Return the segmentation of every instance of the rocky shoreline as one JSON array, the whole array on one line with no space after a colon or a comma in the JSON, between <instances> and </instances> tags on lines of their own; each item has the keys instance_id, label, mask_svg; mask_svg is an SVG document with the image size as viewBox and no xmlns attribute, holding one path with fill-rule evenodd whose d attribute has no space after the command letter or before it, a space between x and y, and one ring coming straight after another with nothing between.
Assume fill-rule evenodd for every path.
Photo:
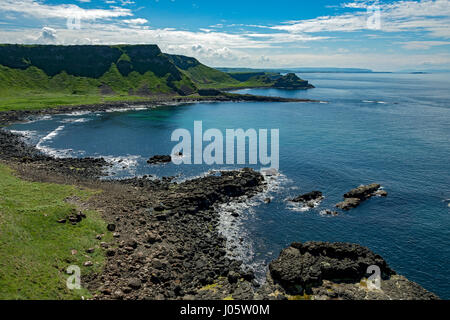
<instances>
[{"instance_id":1,"label":"rocky shoreline","mask_svg":"<svg viewBox=\"0 0 450 320\"><path fill-rule=\"evenodd\" d=\"M107 257L105 269L101 274L82 278L83 282L94 295L94 299L244 299L438 299L435 295L394 272L383 259L366 248L353 244L312 242L303 244L295 243L286 249L270 264L266 282L262 285L256 282L253 273L242 268L242 262L229 258L226 253L226 240L218 229L220 216L216 209L217 205L239 200L244 196L251 198L266 188L266 182L260 173L250 169L226 171L179 183L173 182L171 178L154 180L147 177L110 181L100 180L109 164L103 159L57 159L44 155L33 147L25 144L21 137L0 129L0 160L16 170L17 174L24 179L36 181L74 184L79 186L100 189L102 193L94 196L86 202L76 199L67 199L80 208L98 210L109 225L105 232L113 233L113 241L103 242L104 233L97 235L98 245L90 251L103 250ZM366 280L370 276L366 268L372 265L379 266L382 273L381 288L372 288ZM0 115L0 123L6 124L13 120L20 121L33 114L16 112L14 116ZM68 109L52 110L56 112L74 112L82 109ZM101 110L112 108L108 105Z\"/></svg>"},{"instance_id":2,"label":"rocky shoreline","mask_svg":"<svg viewBox=\"0 0 450 320\"><path fill-rule=\"evenodd\" d=\"M6 126L13 123L24 121L30 118L38 116L62 114L78 112L104 112L113 109L131 109L144 105L149 108L154 107L187 103L223 102L311 102L320 102L316 100L288 98L242 94L229 93L221 91L215 90L216 94L209 96L180 97L174 96L164 96L160 98L156 98L145 100L112 102L97 104L66 106L62 106L44 109L28 110L13 110L0 112L0 126Z\"/></svg>"}]
</instances>

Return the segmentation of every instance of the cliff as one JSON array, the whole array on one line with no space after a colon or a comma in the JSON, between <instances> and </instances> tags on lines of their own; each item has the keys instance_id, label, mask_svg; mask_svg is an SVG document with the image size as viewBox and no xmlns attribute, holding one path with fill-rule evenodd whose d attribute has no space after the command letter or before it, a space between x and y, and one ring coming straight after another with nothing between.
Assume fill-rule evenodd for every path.
<instances>
[{"instance_id":1,"label":"cliff","mask_svg":"<svg viewBox=\"0 0 450 320\"><path fill-rule=\"evenodd\" d=\"M307 81L299 78L296 74L292 73L288 73L287 75L283 76L276 80L273 86L273 87L277 88L290 89L305 89L314 88L314 86L312 85Z\"/></svg>"}]
</instances>

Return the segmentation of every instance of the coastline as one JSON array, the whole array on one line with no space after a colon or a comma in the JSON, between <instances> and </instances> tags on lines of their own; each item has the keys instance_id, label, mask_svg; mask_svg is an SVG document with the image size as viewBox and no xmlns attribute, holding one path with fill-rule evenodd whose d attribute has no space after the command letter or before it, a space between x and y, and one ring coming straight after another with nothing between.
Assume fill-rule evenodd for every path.
<instances>
[{"instance_id":1,"label":"coastline","mask_svg":"<svg viewBox=\"0 0 450 320\"><path fill-rule=\"evenodd\" d=\"M92 112L104 112L108 110L116 108L125 109L127 108L132 109L137 106L144 105L149 108L153 107L174 105L186 103L230 102L282 102L286 103L293 102L306 102L319 103L319 100L299 99L276 97L241 94L226 93L222 95L212 96L190 96L186 97L180 96L166 96L158 98L132 101L118 101L105 103L68 106L60 106L42 109L16 110L0 111L0 128L16 122L20 122L29 117L60 114L85 111Z\"/></svg>"},{"instance_id":2,"label":"coastline","mask_svg":"<svg viewBox=\"0 0 450 320\"><path fill-rule=\"evenodd\" d=\"M303 284L301 291L296 292L283 282L283 273L289 273L284 266L285 262L280 255L278 273L268 273L266 283L262 285L255 282L253 273L241 269L242 262L226 258L226 240L218 231L219 215L214 206L220 204L225 204L242 196L252 197L264 189L265 182L260 173L250 170L224 172L221 177L207 176L178 184L172 183L170 177L155 181L144 178L134 178L125 180L99 181L108 163L103 159L56 159L42 154L32 146L25 145L19 136L0 130L0 160L17 171L18 176L26 180L70 184L103 190L102 194L94 197L86 203L78 204L97 210L110 225L114 225L114 240L109 243L98 243L107 256L107 263L103 273L83 279L91 292L97 292L94 299L224 299L228 298L239 299L389 299L433 299L437 297L414 283L394 273L389 273L387 279L383 279L384 291L375 291L361 284L365 275L361 275L350 284L322 277L322 284ZM14 112L4 118L0 112L0 124L6 125L13 122L22 121L31 116L83 111L104 111L114 108L130 108L143 104L143 102L119 103L101 105L93 105L41 110L30 113L26 111ZM347 259L361 252L370 256L361 246L352 247L340 258ZM175 103L205 102L207 99L199 101L171 101ZM336 244L326 244L326 248L334 248ZM84 170L71 170L71 166ZM236 101L236 100L213 100L211 101ZM165 102L155 102L155 106Z\"/></svg>"}]
</instances>

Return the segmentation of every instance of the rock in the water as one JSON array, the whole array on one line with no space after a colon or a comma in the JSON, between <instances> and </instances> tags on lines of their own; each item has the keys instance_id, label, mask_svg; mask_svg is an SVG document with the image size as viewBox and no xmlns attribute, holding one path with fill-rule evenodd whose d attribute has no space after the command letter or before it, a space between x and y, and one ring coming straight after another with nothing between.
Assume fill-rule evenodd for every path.
<instances>
[{"instance_id":1,"label":"rock in the water","mask_svg":"<svg viewBox=\"0 0 450 320\"><path fill-rule=\"evenodd\" d=\"M362 200L369 198L377 191L381 188L381 184L374 183L369 185L364 185L351 190L344 195L344 198L358 198Z\"/></svg>"},{"instance_id":2,"label":"rock in the water","mask_svg":"<svg viewBox=\"0 0 450 320\"><path fill-rule=\"evenodd\" d=\"M172 159L170 155L155 155L146 162L149 164L159 164L168 163L172 161Z\"/></svg>"},{"instance_id":3,"label":"rock in the water","mask_svg":"<svg viewBox=\"0 0 450 320\"><path fill-rule=\"evenodd\" d=\"M333 216L337 216L338 214L338 212L327 209L326 210L322 210L320 213L323 215Z\"/></svg>"},{"instance_id":4,"label":"rock in the water","mask_svg":"<svg viewBox=\"0 0 450 320\"><path fill-rule=\"evenodd\" d=\"M337 204L336 207L337 207L343 210L349 210L357 207L364 201L374 196L380 196L385 197L389 194L385 191L380 189L382 185L375 183L367 185L363 185L351 190L344 195L344 201Z\"/></svg>"},{"instance_id":5,"label":"rock in the water","mask_svg":"<svg viewBox=\"0 0 450 320\"><path fill-rule=\"evenodd\" d=\"M355 299L359 300L366 299L439 299L436 295L427 291L419 285L401 276L397 275L395 271L390 268L384 259L367 248L356 244L343 243L307 242L305 243L293 243L281 252L280 256L269 265L268 283L279 285L284 294L295 295L306 293L313 295L315 299ZM372 276L374 267L379 267L381 288L368 288L367 279Z\"/></svg>"},{"instance_id":6,"label":"rock in the water","mask_svg":"<svg viewBox=\"0 0 450 320\"><path fill-rule=\"evenodd\" d=\"M382 197L387 197L388 195L388 193L384 190L379 190L375 192L375 195Z\"/></svg>"},{"instance_id":7,"label":"rock in the water","mask_svg":"<svg viewBox=\"0 0 450 320\"><path fill-rule=\"evenodd\" d=\"M387 277L396 273L389 267L384 259L380 256L375 254L367 248L361 246L356 244L342 243L307 242L305 243L294 243L289 247L281 252L280 256L269 265L270 274L274 280L278 282L284 287L289 290L298 286L305 288L320 285L323 280L347 280L358 281L367 275L367 270L369 266L375 265L379 267L383 276Z\"/></svg>"},{"instance_id":8,"label":"rock in the water","mask_svg":"<svg viewBox=\"0 0 450 320\"><path fill-rule=\"evenodd\" d=\"M321 200L323 197L323 196L322 192L318 191L313 191L299 196L291 200L293 202L305 202Z\"/></svg>"},{"instance_id":9,"label":"rock in the water","mask_svg":"<svg viewBox=\"0 0 450 320\"><path fill-rule=\"evenodd\" d=\"M361 201L359 198L348 198L344 200L344 201L337 204L336 203L336 207L341 209L344 210L349 210L353 208L355 208L360 205Z\"/></svg>"}]
</instances>

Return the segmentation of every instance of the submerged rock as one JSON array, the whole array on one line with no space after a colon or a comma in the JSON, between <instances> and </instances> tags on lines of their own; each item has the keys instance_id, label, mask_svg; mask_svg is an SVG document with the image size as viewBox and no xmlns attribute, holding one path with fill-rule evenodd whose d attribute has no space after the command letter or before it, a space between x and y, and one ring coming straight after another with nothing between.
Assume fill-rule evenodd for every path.
<instances>
[{"instance_id":1,"label":"submerged rock","mask_svg":"<svg viewBox=\"0 0 450 320\"><path fill-rule=\"evenodd\" d=\"M335 216L339 215L338 212L327 209L326 210L322 210L320 213L320 214L330 216Z\"/></svg>"},{"instance_id":2,"label":"submerged rock","mask_svg":"<svg viewBox=\"0 0 450 320\"><path fill-rule=\"evenodd\" d=\"M172 159L170 155L156 155L152 157L146 162L149 164L159 164L168 163L172 161Z\"/></svg>"}]
</instances>

